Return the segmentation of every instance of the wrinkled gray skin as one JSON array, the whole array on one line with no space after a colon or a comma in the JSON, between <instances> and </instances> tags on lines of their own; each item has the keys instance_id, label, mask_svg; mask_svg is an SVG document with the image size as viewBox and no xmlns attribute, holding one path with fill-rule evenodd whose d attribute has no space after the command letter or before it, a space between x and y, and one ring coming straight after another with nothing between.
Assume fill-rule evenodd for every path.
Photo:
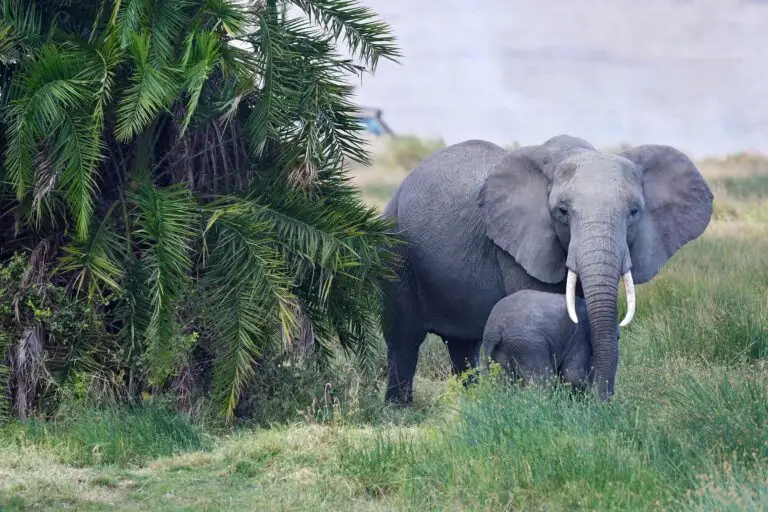
<instances>
[{"instance_id":1,"label":"wrinkled gray skin","mask_svg":"<svg viewBox=\"0 0 768 512\"><path fill-rule=\"evenodd\" d=\"M545 382L557 375L577 389L583 389L592 383L591 361L592 351L586 304L582 298L576 297L576 310L579 323L574 325L567 313L565 295L529 290L523 290L504 298L493 307L485 327L481 352L498 363L515 379L522 379L527 382ZM614 351L618 360L619 329L616 325L616 344Z\"/></svg>"},{"instance_id":2,"label":"wrinkled gray skin","mask_svg":"<svg viewBox=\"0 0 768 512\"><path fill-rule=\"evenodd\" d=\"M617 362L616 349L617 299L619 276L630 268L636 284L649 281L681 246L699 236L706 229L712 215L712 192L692 162L675 148L659 145L636 146L616 155L601 153L584 140L561 134L540 145L509 151L489 142L472 140L443 148L421 162L400 185L386 207L383 216L395 218L397 231L407 243L401 248L402 264L397 268L398 280L385 284L385 337L388 348L388 383L386 401L410 405L419 347L429 331L445 339L456 372L477 364L483 329L492 307L505 296L524 289L564 293L567 268L579 274L578 296L585 298L590 327L596 385L600 397L608 400L613 393Z\"/></svg>"}]
</instances>

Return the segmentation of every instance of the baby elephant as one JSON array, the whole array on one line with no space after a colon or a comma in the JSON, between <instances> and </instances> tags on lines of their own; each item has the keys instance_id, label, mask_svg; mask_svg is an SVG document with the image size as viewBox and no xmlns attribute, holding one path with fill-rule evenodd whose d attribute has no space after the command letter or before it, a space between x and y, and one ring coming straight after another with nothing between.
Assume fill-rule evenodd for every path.
<instances>
[{"instance_id":1,"label":"baby elephant","mask_svg":"<svg viewBox=\"0 0 768 512\"><path fill-rule=\"evenodd\" d=\"M527 382L545 382L557 374L576 389L583 389L592 382L591 361L592 350L586 306L582 298L576 297L577 325L570 319L567 312L565 295L527 290L523 290L508 296L498 302L492 310L485 326L482 348L485 354L484 359L487 363L489 357L496 361L516 379L522 378ZM614 353L618 355L619 328L617 324L616 349Z\"/></svg>"}]
</instances>

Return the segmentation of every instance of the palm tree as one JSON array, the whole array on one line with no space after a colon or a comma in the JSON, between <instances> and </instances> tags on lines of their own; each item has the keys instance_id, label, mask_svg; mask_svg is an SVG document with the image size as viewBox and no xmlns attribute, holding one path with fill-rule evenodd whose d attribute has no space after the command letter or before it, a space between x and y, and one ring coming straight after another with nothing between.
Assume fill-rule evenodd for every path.
<instances>
[{"instance_id":1,"label":"palm tree","mask_svg":"<svg viewBox=\"0 0 768 512\"><path fill-rule=\"evenodd\" d=\"M374 70L380 58L396 61L399 55L387 26L354 0L0 0L0 100L3 110L0 127L0 264L20 252L30 255L30 272L39 280L63 286L93 314L99 333L61 342L39 334L48 343L66 347L56 382L66 381L75 363L108 345L115 356L92 366L119 376L131 395L149 387L162 390L191 358L203 355L212 361L212 394L225 417L231 418L241 393L254 374L258 357L267 356L308 328L321 355L340 347L366 362L378 337L380 282L388 276L393 252L389 224L360 202L345 173L345 161L368 162L348 79ZM10 394L15 388L11 351L18 351L23 337L6 324L5 369ZM345 47L351 57L340 55L338 45Z\"/></svg>"}]
</instances>

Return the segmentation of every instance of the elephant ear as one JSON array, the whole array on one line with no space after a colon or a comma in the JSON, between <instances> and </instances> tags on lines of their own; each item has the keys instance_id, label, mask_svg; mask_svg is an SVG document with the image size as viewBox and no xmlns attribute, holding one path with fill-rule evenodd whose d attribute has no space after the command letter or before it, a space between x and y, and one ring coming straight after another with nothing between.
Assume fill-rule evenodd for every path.
<instances>
[{"instance_id":1,"label":"elephant ear","mask_svg":"<svg viewBox=\"0 0 768 512\"><path fill-rule=\"evenodd\" d=\"M680 247L701 235L709 224L713 210L713 194L703 177L689 158L681 152L669 146L657 145L644 145L628 149L620 154L641 167L645 206L645 212L639 222L636 237L630 249L633 279L637 283L643 283L651 279Z\"/></svg>"},{"instance_id":2,"label":"elephant ear","mask_svg":"<svg viewBox=\"0 0 768 512\"><path fill-rule=\"evenodd\" d=\"M546 283L560 283L566 276L566 253L559 241L549 211L548 202L549 174L556 158L552 151L544 146L533 146L512 151L494 166L479 193L478 202L482 215L487 236L498 246L511 255L533 278Z\"/></svg>"}]
</instances>

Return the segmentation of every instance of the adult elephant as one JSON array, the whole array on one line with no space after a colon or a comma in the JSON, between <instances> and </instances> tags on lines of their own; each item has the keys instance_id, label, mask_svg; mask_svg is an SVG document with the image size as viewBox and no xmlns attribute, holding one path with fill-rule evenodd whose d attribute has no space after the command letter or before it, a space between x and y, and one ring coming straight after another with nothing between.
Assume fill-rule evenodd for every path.
<instances>
[{"instance_id":1,"label":"adult elephant","mask_svg":"<svg viewBox=\"0 0 768 512\"><path fill-rule=\"evenodd\" d=\"M649 281L681 246L701 235L711 219L713 196L707 184L691 160L673 147L658 145L637 146L616 155L599 152L585 140L561 134L542 144L508 151L490 142L471 140L443 148L421 162L400 185L385 208L383 216L394 218L403 241L397 279L385 285L385 304L388 315L384 330L388 351L387 402L409 404L420 345L429 331L440 336L447 344L454 372L477 365L484 325L493 306L503 297L525 288L566 294L570 318L577 322L574 305L576 293L586 300L593 350L592 369L600 398L609 399L613 393L617 365L616 336L618 281L623 275L628 297L628 313L622 324L630 322L634 309L634 284Z\"/></svg>"}]
</instances>

